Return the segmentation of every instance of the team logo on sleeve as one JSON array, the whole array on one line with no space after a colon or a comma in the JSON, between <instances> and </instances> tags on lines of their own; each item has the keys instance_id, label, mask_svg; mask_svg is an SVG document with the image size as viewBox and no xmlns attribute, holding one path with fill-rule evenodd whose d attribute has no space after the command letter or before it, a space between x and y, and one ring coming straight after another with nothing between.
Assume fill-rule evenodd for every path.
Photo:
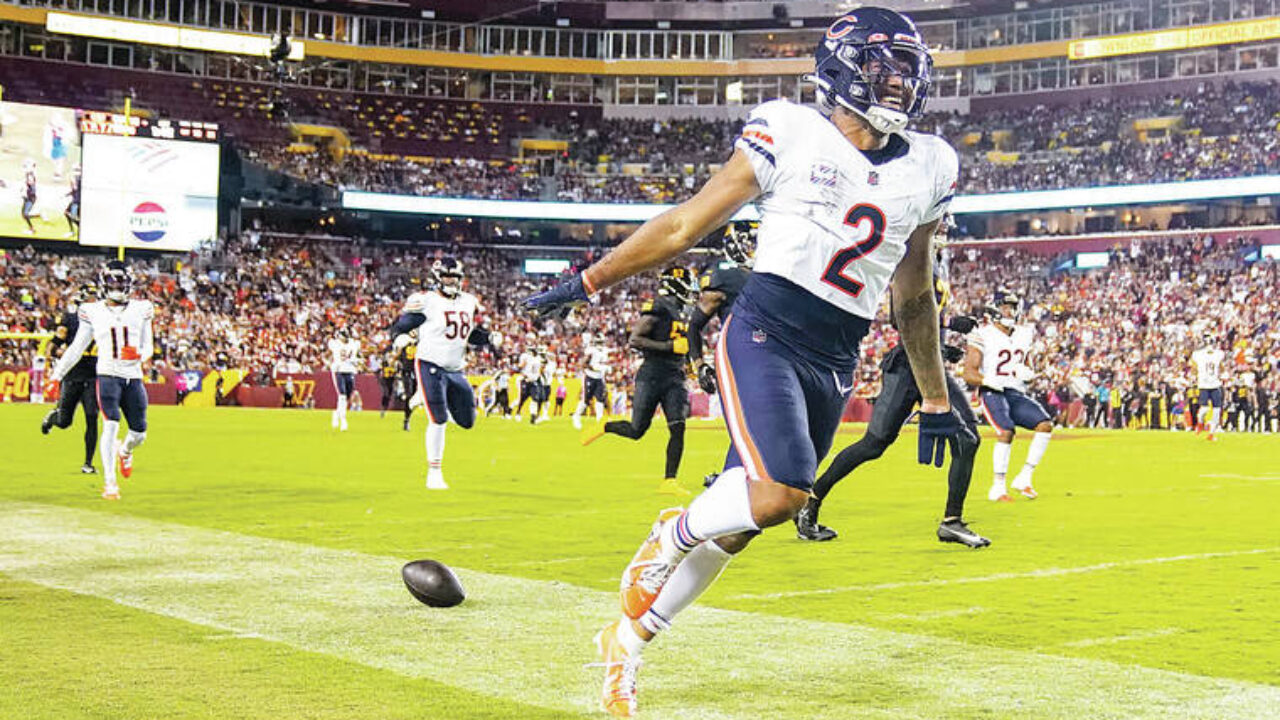
<instances>
[{"instance_id":1,"label":"team logo on sleeve","mask_svg":"<svg viewBox=\"0 0 1280 720\"><path fill-rule=\"evenodd\" d=\"M813 164L811 168L810 180L814 184L826 187L834 187L837 182L837 170L834 165L825 161L818 161Z\"/></svg>"},{"instance_id":2,"label":"team logo on sleeve","mask_svg":"<svg viewBox=\"0 0 1280 720\"><path fill-rule=\"evenodd\" d=\"M169 221L165 209L157 203L146 201L136 206L129 217L129 228L134 237L140 241L149 243L161 240L169 230Z\"/></svg>"}]
</instances>

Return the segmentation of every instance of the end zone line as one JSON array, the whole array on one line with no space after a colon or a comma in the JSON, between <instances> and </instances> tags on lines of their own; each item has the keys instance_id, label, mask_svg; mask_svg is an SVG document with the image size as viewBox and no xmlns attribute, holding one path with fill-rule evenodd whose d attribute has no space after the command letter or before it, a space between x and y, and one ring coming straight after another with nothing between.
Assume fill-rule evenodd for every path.
<instances>
[{"instance_id":1,"label":"end zone line","mask_svg":"<svg viewBox=\"0 0 1280 720\"><path fill-rule=\"evenodd\" d=\"M1000 573L984 576L871 584L754 594L741 594L729 596L730 600L749 599L773 599L835 594L849 592L872 592L886 590L993 582L1018 579L1032 579L1098 572L1119 568L1271 553L1280 552L1280 547L1233 551L1215 552L1111 562L1086 566L1063 568L1052 568L1022 572Z\"/></svg>"}]
</instances>

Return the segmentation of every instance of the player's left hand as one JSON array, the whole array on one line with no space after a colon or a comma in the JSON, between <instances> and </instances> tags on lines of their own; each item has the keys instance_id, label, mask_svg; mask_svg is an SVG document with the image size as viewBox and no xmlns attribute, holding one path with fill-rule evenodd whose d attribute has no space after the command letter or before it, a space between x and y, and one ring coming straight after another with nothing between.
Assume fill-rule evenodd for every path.
<instances>
[{"instance_id":1,"label":"player's left hand","mask_svg":"<svg viewBox=\"0 0 1280 720\"><path fill-rule=\"evenodd\" d=\"M696 372L698 384L703 391L709 395L717 392L717 386L715 369L708 363L704 362L700 362L697 366Z\"/></svg>"},{"instance_id":2,"label":"player's left hand","mask_svg":"<svg viewBox=\"0 0 1280 720\"><path fill-rule=\"evenodd\" d=\"M944 412L927 412L922 408L919 413L919 429L918 462L925 465L932 463L936 467L943 467L947 442L961 432L961 426L955 415L949 409Z\"/></svg>"},{"instance_id":3,"label":"player's left hand","mask_svg":"<svg viewBox=\"0 0 1280 720\"><path fill-rule=\"evenodd\" d=\"M43 394L46 400L56 398L60 396L60 381L51 378L46 380L43 386Z\"/></svg>"},{"instance_id":4,"label":"player's left hand","mask_svg":"<svg viewBox=\"0 0 1280 720\"><path fill-rule=\"evenodd\" d=\"M140 360L140 355L138 349L134 346L126 345L121 348L120 357L123 360Z\"/></svg>"},{"instance_id":5,"label":"player's left hand","mask_svg":"<svg viewBox=\"0 0 1280 720\"><path fill-rule=\"evenodd\" d=\"M973 317L961 315L952 317L947 325L949 330L962 334L967 334L977 327L977 320Z\"/></svg>"},{"instance_id":6,"label":"player's left hand","mask_svg":"<svg viewBox=\"0 0 1280 720\"><path fill-rule=\"evenodd\" d=\"M521 306L527 311L541 317L551 316L563 319L575 308L591 301L584 285L580 272L547 290L528 297L521 302Z\"/></svg>"},{"instance_id":7,"label":"player's left hand","mask_svg":"<svg viewBox=\"0 0 1280 720\"><path fill-rule=\"evenodd\" d=\"M964 358L964 350L954 345L944 344L942 347L942 357L945 363L953 363L958 362Z\"/></svg>"}]
</instances>

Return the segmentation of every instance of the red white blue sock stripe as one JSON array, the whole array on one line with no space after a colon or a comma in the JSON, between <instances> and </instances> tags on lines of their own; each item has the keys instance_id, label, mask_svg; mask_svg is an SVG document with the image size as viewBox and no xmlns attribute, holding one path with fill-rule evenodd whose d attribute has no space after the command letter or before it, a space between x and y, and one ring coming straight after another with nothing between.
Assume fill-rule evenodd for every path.
<instances>
[{"instance_id":1,"label":"red white blue sock stripe","mask_svg":"<svg viewBox=\"0 0 1280 720\"><path fill-rule=\"evenodd\" d=\"M687 553L693 549L702 542L688 527L688 510L676 518L674 529L674 539L677 546L680 550Z\"/></svg>"}]
</instances>

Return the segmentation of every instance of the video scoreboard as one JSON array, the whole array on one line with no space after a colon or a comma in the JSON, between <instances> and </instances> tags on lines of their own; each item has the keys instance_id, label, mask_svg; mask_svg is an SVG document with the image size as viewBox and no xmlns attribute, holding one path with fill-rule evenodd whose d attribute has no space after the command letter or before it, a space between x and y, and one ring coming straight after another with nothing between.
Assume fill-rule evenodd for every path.
<instances>
[{"instance_id":1,"label":"video scoreboard","mask_svg":"<svg viewBox=\"0 0 1280 720\"><path fill-rule=\"evenodd\" d=\"M79 126L82 134L108 135L149 138L167 140L185 140L207 142L216 142L220 139L219 126L215 123L181 120L158 119L154 120L144 117L99 111L81 111L79 115Z\"/></svg>"}]
</instances>

